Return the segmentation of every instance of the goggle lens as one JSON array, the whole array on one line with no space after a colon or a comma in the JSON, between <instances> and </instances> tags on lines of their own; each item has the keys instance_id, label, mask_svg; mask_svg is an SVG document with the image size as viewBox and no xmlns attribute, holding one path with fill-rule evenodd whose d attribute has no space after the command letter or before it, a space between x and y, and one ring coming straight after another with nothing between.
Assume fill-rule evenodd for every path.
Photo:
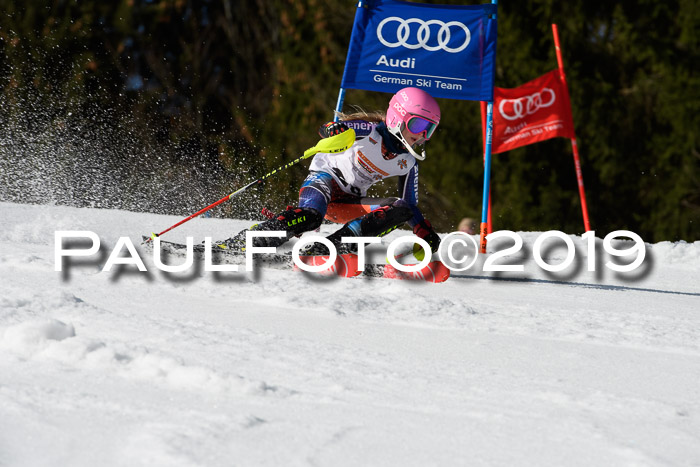
<instances>
[{"instance_id":1,"label":"goggle lens","mask_svg":"<svg viewBox=\"0 0 700 467\"><path fill-rule=\"evenodd\" d=\"M410 132L414 134L420 134L425 133L425 138L429 140L437 126L437 124L421 117L416 116L412 116L407 123L407 127Z\"/></svg>"}]
</instances>

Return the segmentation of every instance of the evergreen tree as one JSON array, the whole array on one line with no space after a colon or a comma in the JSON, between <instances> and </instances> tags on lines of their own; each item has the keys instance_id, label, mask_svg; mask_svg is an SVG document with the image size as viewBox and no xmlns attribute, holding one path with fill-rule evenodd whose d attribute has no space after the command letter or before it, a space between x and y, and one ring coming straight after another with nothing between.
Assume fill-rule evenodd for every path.
<instances>
[{"instance_id":1,"label":"evergreen tree","mask_svg":"<svg viewBox=\"0 0 700 467\"><path fill-rule=\"evenodd\" d=\"M56 201L79 205L100 205L185 214L199 208L302 153L317 141L316 127L332 117L355 13L355 2L271 0L122 0L118 2L25 0L0 4L0 169L2 199L41 202L49 192L62 190L67 195ZM606 2L598 0L528 0L499 3L496 87L515 87L557 67L550 24L559 26L592 224L599 236L616 229L632 229L648 241L700 239L700 185L698 47L700 13L692 0ZM495 229L584 231L570 146L566 139L555 139L494 156L492 178ZM481 125L478 102L440 100L444 118L428 149L429 157L421 166L421 206L439 230L452 231L462 216L480 217L483 179ZM293 202L307 166L301 164L272 178L265 188L223 208L214 214L257 218L261 204L276 209ZM369 110L385 110L390 95L350 89L345 100ZM37 185L21 173L52 173L56 181ZM394 183L378 187L375 194L396 193Z\"/></svg>"}]
</instances>

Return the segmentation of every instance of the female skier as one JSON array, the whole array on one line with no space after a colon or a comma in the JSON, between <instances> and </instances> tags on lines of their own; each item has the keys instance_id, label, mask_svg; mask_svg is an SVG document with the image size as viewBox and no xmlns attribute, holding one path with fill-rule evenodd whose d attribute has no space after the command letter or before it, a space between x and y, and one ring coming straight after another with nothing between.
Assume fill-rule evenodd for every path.
<instances>
[{"instance_id":1,"label":"female skier","mask_svg":"<svg viewBox=\"0 0 700 467\"><path fill-rule=\"evenodd\" d=\"M385 115L379 113L372 115L362 114L363 119L355 119L356 115L344 116L343 121L325 123L319 130L320 137L325 138L339 134L351 127L356 130L357 138L354 144L344 152L335 154L321 153L315 155L310 166L310 172L301 186L298 206L288 208L271 219L253 226L250 230L265 231L286 231L286 237L255 237L253 245L278 247L291 238L320 227L324 217L336 222L346 222L341 228L327 237L338 249L340 253L349 251L355 244L341 244L341 237L358 236L383 236L407 221L415 234L426 241L435 253L441 240L417 207L418 165L416 160L425 160L425 151L421 148L432 136L440 121L440 110L436 101L426 92L417 88L409 87L400 90L392 97ZM384 178L399 177L399 198L366 198L368 188ZM232 238L215 244L224 249L245 250L245 230ZM317 242L302 253L307 255L328 254L328 248Z\"/></svg>"}]
</instances>

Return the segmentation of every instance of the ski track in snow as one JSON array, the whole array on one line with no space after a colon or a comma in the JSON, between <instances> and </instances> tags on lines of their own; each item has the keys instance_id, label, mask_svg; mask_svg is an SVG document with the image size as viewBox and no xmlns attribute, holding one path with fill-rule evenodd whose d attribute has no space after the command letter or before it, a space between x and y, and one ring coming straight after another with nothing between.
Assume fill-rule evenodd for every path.
<instances>
[{"instance_id":1,"label":"ski track in snow","mask_svg":"<svg viewBox=\"0 0 700 467\"><path fill-rule=\"evenodd\" d=\"M700 242L647 244L647 268L632 280L606 271L585 272L583 256L576 272L554 277L538 271L526 254L510 259L526 264L526 273L490 277L476 268L440 284L374 279L313 279L292 271L261 270L256 274L217 275L202 271L178 277L155 270L152 259L143 253L148 274L129 267L102 273L101 266L119 237L128 235L136 245L142 234L173 224L180 218L121 211L0 203L0 426L0 466L55 465L184 465L700 465ZM63 273L54 271L54 231L87 229L98 234L106 248L102 260L70 264ZM226 238L249 222L199 218L168 234L168 240L183 241L185 236ZM528 253L539 233L521 232ZM548 262L562 261L563 251L549 250ZM573 235L580 256L586 242Z\"/></svg>"}]
</instances>

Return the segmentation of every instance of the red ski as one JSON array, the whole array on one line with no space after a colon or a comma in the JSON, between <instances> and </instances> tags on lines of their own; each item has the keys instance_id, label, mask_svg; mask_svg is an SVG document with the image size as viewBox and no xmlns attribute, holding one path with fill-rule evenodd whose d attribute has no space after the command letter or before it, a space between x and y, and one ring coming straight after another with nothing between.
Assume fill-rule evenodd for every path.
<instances>
[{"instance_id":1,"label":"red ski","mask_svg":"<svg viewBox=\"0 0 700 467\"><path fill-rule=\"evenodd\" d=\"M433 261L419 271L410 273L400 271L388 264L368 264L363 271L359 270L358 258L356 254L340 254L333 265L324 271L316 273L310 273L326 276L353 277L358 276L405 280L416 280L437 283L446 281L450 275L450 270L441 261ZM263 254L256 258L256 265L276 269L288 269L292 266L294 270L300 270L293 262L291 254ZM222 263L242 264L246 258L243 253L224 250L216 250L215 254ZM176 255L183 255L186 251L186 245L161 240L161 250ZM313 266L326 263L328 256L300 256L301 260L306 264ZM195 255L201 255L203 251L203 245L194 245L194 251ZM153 243L148 242L145 247L152 248ZM144 241L149 237L143 237Z\"/></svg>"},{"instance_id":2,"label":"red ski","mask_svg":"<svg viewBox=\"0 0 700 467\"><path fill-rule=\"evenodd\" d=\"M310 273L325 276L355 277L363 272L358 269L358 258L356 254L339 254L331 267L320 272ZM299 256L300 260L305 264L311 266L315 266L325 264L330 257L326 255L320 255L318 256ZM294 269L296 270L300 270L295 264Z\"/></svg>"},{"instance_id":3,"label":"red ski","mask_svg":"<svg viewBox=\"0 0 700 467\"><path fill-rule=\"evenodd\" d=\"M368 265L363 273L364 276L379 277L403 280L414 280L425 281L435 283L445 282L450 276L450 269L440 261L432 261L419 271L413 272L407 272L401 271L390 265Z\"/></svg>"},{"instance_id":4,"label":"red ski","mask_svg":"<svg viewBox=\"0 0 700 467\"><path fill-rule=\"evenodd\" d=\"M354 254L343 254L338 256L334 264L329 268L316 274L327 276L354 277L360 275L367 277L373 277L403 280L413 280L437 283L446 281L450 276L450 270L441 261L433 261L420 270L415 272L402 272L390 265L374 264L370 264L366 265L364 270L360 271L358 267L358 257ZM329 256L301 256L300 259L306 264L313 266L325 264Z\"/></svg>"}]
</instances>

